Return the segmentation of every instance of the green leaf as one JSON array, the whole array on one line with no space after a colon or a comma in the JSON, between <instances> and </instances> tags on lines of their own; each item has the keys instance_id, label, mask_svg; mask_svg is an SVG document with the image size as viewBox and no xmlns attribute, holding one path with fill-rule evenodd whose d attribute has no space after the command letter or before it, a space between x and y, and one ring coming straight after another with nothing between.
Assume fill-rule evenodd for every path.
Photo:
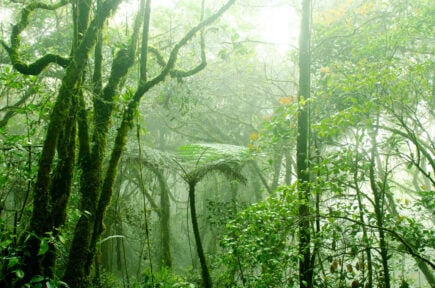
<instances>
[{"instance_id":1,"label":"green leaf","mask_svg":"<svg viewBox=\"0 0 435 288\"><path fill-rule=\"evenodd\" d=\"M38 283L43 281L44 279L45 278L41 275L37 275L33 277L32 278L30 281L30 283Z\"/></svg>"},{"instance_id":2,"label":"green leaf","mask_svg":"<svg viewBox=\"0 0 435 288\"><path fill-rule=\"evenodd\" d=\"M49 247L48 242L44 239L42 239L41 242L39 250L37 255L39 255L37 256L43 255L48 251Z\"/></svg>"},{"instance_id":3,"label":"green leaf","mask_svg":"<svg viewBox=\"0 0 435 288\"><path fill-rule=\"evenodd\" d=\"M24 276L24 272L22 270L18 269L18 270L13 271L19 279L22 279Z\"/></svg>"},{"instance_id":4,"label":"green leaf","mask_svg":"<svg viewBox=\"0 0 435 288\"><path fill-rule=\"evenodd\" d=\"M67 243L66 242L66 241L65 237L59 234L58 237L59 241L63 244Z\"/></svg>"},{"instance_id":5,"label":"green leaf","mask_svg":"<svg viewBox=\"0 0 435 288\"><path fill-rule=\"evenodd\" d=\"M19 263L19 258L17 257L13 257L9 259L8 264L8 268L11 268L15 266Z\"/></svg>"}]
</instances>

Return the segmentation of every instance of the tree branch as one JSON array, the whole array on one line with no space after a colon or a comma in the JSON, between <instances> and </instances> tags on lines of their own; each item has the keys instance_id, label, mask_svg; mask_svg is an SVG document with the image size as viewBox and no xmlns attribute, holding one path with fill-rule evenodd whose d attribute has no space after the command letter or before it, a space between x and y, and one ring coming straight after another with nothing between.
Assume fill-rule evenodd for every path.
<instances>
[{"instance_id":1,"label":"tree branch","mask_svg":"<svg viewBox=\"0 0 435 288\"><path fill-rule=\"evenodd\" d=\"M382 227L361 222L357 220L352 219L348 217L342 216L334 216L320 215L320 217L327 219L334 218L347 220L353 223L375 229L379 229L383 230L388 233L404 245L409 254L431 266L434 270L435 268L435 263L434 263L429 260L425 258L415 251L413 247L401 236L396 232L395 231L388 228Z\"/></svg>"},{"instance_id":2,"label":"tree branch","mask_svg":"<svg viewBox=\"0 0 435 288\"><path fill-rule=\"evenodd\" d=\"M32 3L23 8L19 22L13 26L10 39L11 44L10 48L2 39L0 42L7 52L14 68L21 73L27 75L37 75L51 63L56 64L64 68L68 66L69 62L69 59L58 55L49 53L41 57L41 58L30 64L25 63L20 57L19 50L21 42L20 35L23 30L28 26L30 17L33 12L38 9L49 10L55 10L69 3L67 0L62 0L58 3L54 4L48 4L37 2Z\"/></svg>"}]
</instances>

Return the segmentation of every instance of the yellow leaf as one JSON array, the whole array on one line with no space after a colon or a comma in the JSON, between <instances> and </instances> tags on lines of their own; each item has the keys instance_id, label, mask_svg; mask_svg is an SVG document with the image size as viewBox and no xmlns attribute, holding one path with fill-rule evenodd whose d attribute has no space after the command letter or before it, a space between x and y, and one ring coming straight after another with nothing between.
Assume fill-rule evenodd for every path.
<instances>
[{"instance_id":1,"label":"yellow leaf","mask_svg":"<svg viewBox=\"0 0 435 288\"><path fill-rule=\"evenodd\" d=\"M258 139L259 138L259 134L256 132L254 132L249 135L251 136L249 136L251 141L254 141Z\"/></svg>"},{"instance_id":2,"label":"yellow leaf","mask_svg":"<svg viewBox=\"0 0 435 288\"><path fill-rule=\"evenodd\" d=\"M331 73L330 68L326 66L327 67L321 67L320 70L321 73L330 74Z\"/></svg>"},{"instance_id":3,"label":"yellow leaf","mask_svg":"<svg viewBox=\"0 0 435 288\"><path fill-rule=\"evenodd\" d=\"M291 102L291 98L289 97L280 97L282 98L278 98L280 99L278 100L280 104L285 105L290 104Z\"/></svg>"}]
</instances>

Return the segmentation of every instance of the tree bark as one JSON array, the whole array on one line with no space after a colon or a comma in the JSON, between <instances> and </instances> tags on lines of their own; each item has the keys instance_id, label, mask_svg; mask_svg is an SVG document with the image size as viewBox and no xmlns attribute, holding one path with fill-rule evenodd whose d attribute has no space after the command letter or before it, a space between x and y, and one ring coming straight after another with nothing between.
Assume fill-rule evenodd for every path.
<instances>
[{"instance_id":1,"label":"tree bark","mask_svg":"<svg viewBox=\"0 0 435 288\"><path fill-rule=\"evenodd\" d=\"M310 72L311 63L310 40L311 4L311 0L303 0L302 5L302 13L299 55L299 68L298 119L297 152L297 175L298 179L299 217L299 282L301 288L313 288L313 269L312 265L314 261L310 246L311 242L310 213L310 188L309 165L309 132L310 128L309 115L309 103L311 83Z\"/></svg>"},{"instance_id":2,"label":"tree bark","mask_svg":"<svg viewBox=\"0 0 435 288\"><path fill-rule=\"evenodd\" d=\"M388 250L384 228L384 215L385 211L384 207L385 197L385 192L384 188L378 186L375 173L376 169L376 160L377 146L376 137L378 133L378 129L374 129L376 130L371 133L371 150L370 159L369 174L370 186L373 193L374 201L374 207L378 230L380 245L380 252L383 270L383 282L386 288L391 288L390 278L390 274L388 264ZM379 122L379 115L377 115L377 122Z\"/></svg>"},{"instance_id":3,"label":"tree bark","mask_svg":"<svg viewBox=\"0 0 435 288\"><path fill-rule=\"evenodd\" d=\"M194 234L197 251L200 262L202 274L203 284L205 288L212 288L212 282L207 265L205 256L203 248L201 241L197 218L195 198L195 190L196 182L191 181L188 183L189 187L189 199L191 215L191 221Z\"/></svg>"}]
</instances>

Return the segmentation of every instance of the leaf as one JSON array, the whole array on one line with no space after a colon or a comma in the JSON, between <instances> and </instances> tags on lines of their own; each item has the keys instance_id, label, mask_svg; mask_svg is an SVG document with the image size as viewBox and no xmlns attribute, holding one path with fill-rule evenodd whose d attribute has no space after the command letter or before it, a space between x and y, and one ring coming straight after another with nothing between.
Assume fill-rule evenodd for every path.
<instances>
[{"instance_id":1,"label":"leaf","mask_svg":"<svg viewBox=\"0 0 435 288\"><path fill-rule=\"evenodd\" d=\"M62 281L57 281L57 283L59 286L60 287L67 287L68 288L69 287L68 284Z\"/></svg>"},{"instance_id":2,"label":"leaf","mask_svg":"<svg viewBox=\"0 0 435 288\"><path fill-rule=\"evenodd\" d=\"M182 161L193 164L196 167L201 164L208 163L225 159L229 159L242 162L242 161L247 159L249 155L249 151L246 147L242 146L233 145L227 144L205 143L199 143L197 144L191 144L178 147L178 154Z\"/></svg>"},{"instance_id":3,"label":"leaf","mask_svg":"<svg viewBox=\"0 0 435 288\"><path fill-rule=\"evenodd\" d=\"M66 244L66 240L64 236L60 234L58 236L59 241L63 244Z\"/></svg>"},{"instance_id":4,"label":"leaf","mask_svg":"<svg viewBox=\"0 0 435 288\"><path fill-rule=\"evenodd\" d=\"M17 257L13 257L9 259L8 264L8 268L11 268L15 266L19 263L19 258Z\"/></svg>"},{"instance_id":5,"label":"leaf","mask_svg":"<svg viewBox=\"0 0 435 288\"><path fill-rule=\"evenodd\" d=\"M18 269L18 270L13 271L19 279L22 279L24 276L24 272L22 270Z\"/></svg>"},{"instance_id":6,"label":"leaf","mask_svg":"<svg viewBox=\"0 0 435 288\"><path fill-rule=\"evenodd\" d=\"M37 256L43 255L48 251L49 247L48 242L44 239L42 239L41 242L39 250L37 255L39 255Z\"/></svg>"},{"instance_id":7,"label":"leaf","mask_svg":"<svg viewBox=\"0 0 435 288\"><path fill-rule=\"evenodd\" d=\"M32 278L30 281L30 283L38 283L43 281L44 279L45 278L41 275L37 275L33 277Z\"/></svg>"}]
</instances>

